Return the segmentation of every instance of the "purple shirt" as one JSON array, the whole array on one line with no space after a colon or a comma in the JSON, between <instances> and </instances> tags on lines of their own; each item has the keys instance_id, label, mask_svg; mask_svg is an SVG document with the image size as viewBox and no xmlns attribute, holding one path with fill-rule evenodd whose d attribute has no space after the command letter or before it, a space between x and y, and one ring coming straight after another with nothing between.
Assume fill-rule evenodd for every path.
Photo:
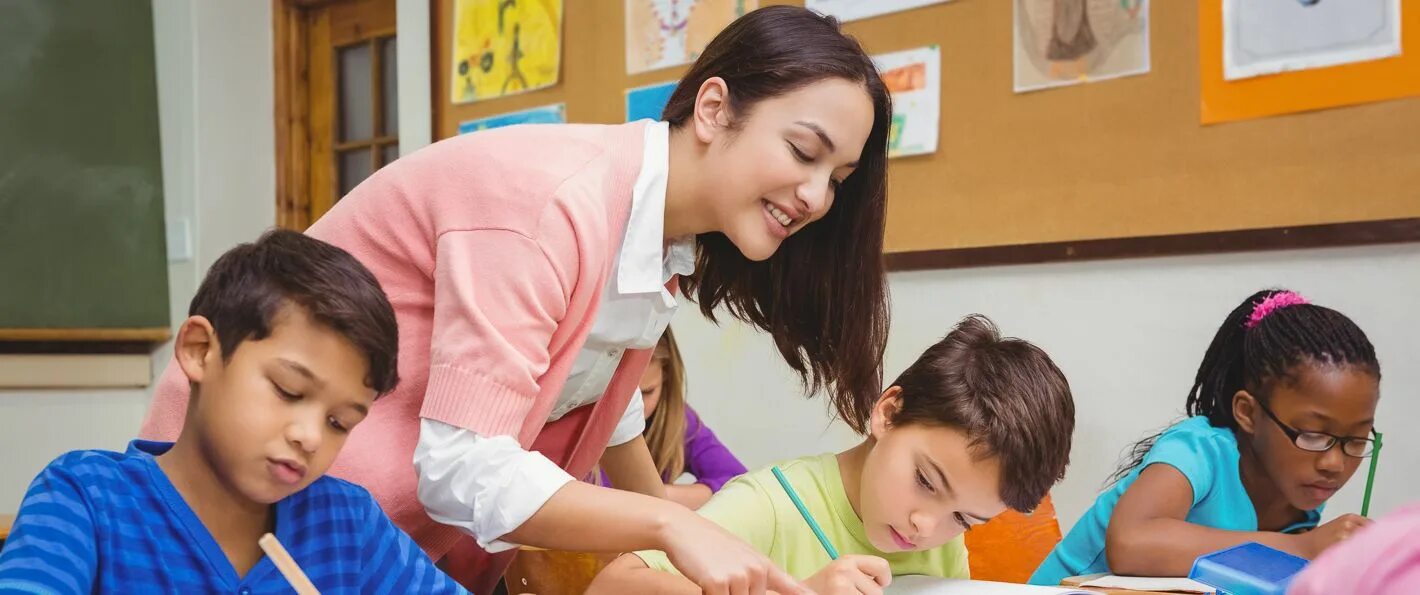
<instances>
[{"instance_id":1,"label":"purple shirt","mask_svg":"<svg viewBox=\"0 0 1420 595\"><path fill-rule=\"evenodd\" d=\"M686 471L695 476L697 482L710 488L712 493L718 492L725 483L737 476L745 473L748 469L718 440L715 435L691 408L687 406L685 410L686 414L685 454L686 460Z\"/></svg>"},{"instance_id":2,"label":"purple shirt","mask_svg":"<svg viewBox=\"0 0 1420 595\"><path fill-rule=\"evenodd\" d=\"M686 471L696 478L696 482L708 486L713 493L719 491L723 485L733 478L746 472L746 468L723 444L691 408L687 406L685 410L686 415L685 450ZM600 486L611 486L610 481L603 470L600 474ZM666 481L673 481L677 478L667 478Z\"/></svg>"}]
</instances>

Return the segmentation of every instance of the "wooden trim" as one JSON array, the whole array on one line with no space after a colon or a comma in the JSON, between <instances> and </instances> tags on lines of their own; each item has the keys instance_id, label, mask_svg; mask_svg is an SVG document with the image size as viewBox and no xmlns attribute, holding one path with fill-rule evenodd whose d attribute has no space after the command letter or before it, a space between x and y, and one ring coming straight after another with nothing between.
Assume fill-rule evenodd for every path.
<instances>
[{"instance_id":1,"label":"wooden trim","mask_svg":"<svg viewBox=\"0 0 1420 595\"><path fill-rule=\"evenodd\" d=\"M376 37L367 41L371 55L371 87L373 134L380 138L389 138L385 133L383 85L383 54L380 38ZM380 149L372 143L371 149L371 172L377 171L382 167Z\"/></svg>"},{"instance_id":2,"label":"wooden trim","mask_svg":"<svg viewBox=\"0 0 1420 595\"><path fill-rule=\"evenodd\" d=\"M340 152L354 149L374 147L381 147L398 142L398 137L392 136L381 136L373 138L357 141L351 141L335 144L333 148L336 152Z\"/></svg>"},{"instance_id":3,"label":"wooden trim","mask_svg":"<svg viewBox=\"0 0 1420 595\"><path fill-rule=\"evenodd\" d=\"M332 44L335 49L338 50L357 45L364 44L371 41L378 41L397 36L397 28L380 28L367 31L363 30L358 32L359 37L353 37L346 39L334 40Z\"/></svg>"},{"instance_id":4,"label":"wooden trim","mask_svg":"<svg viewBox=\"0 0 1420 595\"><path fill-rule=\"evenodd\" d=\"M0 329L0 341L92 342L144 342L159 343L167 341L172 335L168 327L152 327L148 328L14 328Z\"/></svg>"},{"instance_id":5,"label":"wooden trim","mask_svg":"<svg viewBox=\"0 0 1420 595\"><path fill-rule=\"evenodd\" d=\"M152 381L152 367L151 354L136 354L36 355L32 354L10 355L0 355L0 388L140 388L148 386Z\"/></svg>"},{"instance_id":6,"label":"wooden trim","mask_svg":"<svg viewBox=\"0 0 1420 595\"><path fill-rule=\"evenodd\" d=\"M306 13L303 8L317 3L304 3L297 0L273 0L273 33L275 73L276 176L277 180L277 225L285 229L303 230L311 224L310 185L310 155L309 66L305 49L308 31Z\"/></svg>"},{"instance_id":7,"label":"wooden trim","mask_svg":"<svg viewBox=\"0 0 1420 595\"><path fill-rule=\"evenodd\" d=\"M339 189L333 147L335 140L335 104L338 100L334 50L330 50L331 20L330 11L321 11L311 14L308 20L309 31L307 56L310 64L310 96L329 98L329 100L311 104L310 113L309 160L310 175L308 192L310 197L310 213L325 213L335 203Z\"/></svg>"},{"instance_id":8,"label":"wooden trim","mask_svg":"<svg viewBox=\"0 0 1420 595\"><path fill-rule=\"evenodd\" d=\"M1397 243L1420 242L1420 218L1398 219L1217 232L989 247L889 253L885 255L888 271L906 271L1148 257L1352 246Z\"/></svg>"}]
</instances>

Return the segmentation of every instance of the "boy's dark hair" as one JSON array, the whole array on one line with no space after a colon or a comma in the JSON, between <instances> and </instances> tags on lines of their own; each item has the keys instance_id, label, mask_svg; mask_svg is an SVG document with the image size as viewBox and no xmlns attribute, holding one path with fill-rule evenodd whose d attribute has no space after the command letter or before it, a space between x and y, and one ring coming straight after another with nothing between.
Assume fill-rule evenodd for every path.
<instances>
[{"instance_id":1,"label":"boy's dark hair","mask_svg":"<svg viewBox=\"0 0 1420 595\"><path fill-rule=\"evenodd\" d=\"M892 383L902 389L901 406L889 423L896 424L916 423L957 427L965 432L977 457L997 456L1001 468L1000 491L1003 502L1011 509L1028 513L1039 504L1053 485L1063 478L1069 459L1074 422L1074 403L1067 379L1044 351L1029 342L1014 338L1002 338L994 324L982 315L971 315L962 320L946 337L929 348Z\"/></svg>"},{"instance_id":2,"label":"boy's dark hair","mask_svg":"<svg viewBox=\"0 0 1420 595\"><path fill-rule=\"evenodd\" d=\"M382 396L397 385L398 330L394 312L376 277L344 249L294 231L277 229L266 232L255 242L241 244L225 253L213 264L190 303L189 315L206 317L215 329L224 359L230 358L242 341L266 339L272 329L272 320L286 303L303 308L314 320L342 334L366 359L369 369L365 384Z\"/></svg>"},{"instance_id":3,"label":"boy's dark hair","mask_svg":"<svg viewBox=\"0 0 1420 595\"><path fill-rule=\"evenodd\" d=\"M1278 383L1290 383L1296 380L1297 365L1304 363L1325 366L1351 366L1380 379L1380 367L1374 348L1363 331L1345 315L1333 309L1308 303L1289 305L1275 310L1249 325L1256 306L1278 294L1294 292L1282 289L1267 289L1254 294L1235 307L1219 328L1205 353L1186 401L1187 415L1207 417L1211 426L1235 430L1239 428L1233 413L1234 395L1243 389L1264 401ZM1107 485L1116 483L1141 463L1161 433L1141 440L1127 450L1124 461L1109 479Z\"/></svg>"}]
</instances>

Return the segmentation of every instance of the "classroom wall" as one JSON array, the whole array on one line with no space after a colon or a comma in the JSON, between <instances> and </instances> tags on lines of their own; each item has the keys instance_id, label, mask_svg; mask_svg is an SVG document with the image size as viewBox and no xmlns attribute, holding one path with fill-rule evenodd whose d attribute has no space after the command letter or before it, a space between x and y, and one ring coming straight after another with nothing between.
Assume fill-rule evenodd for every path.
<instances>
[{"instance_id":1,"label":"classroom wall","mask_svg":"<svg viewBox=\"0 0 1420 595\"><path fill-rule=\"evenodd\" d=\"M1413 472L1420 457L1420 437L1407 429L1420 415L1420 312L1412 305L1420 290L1420 244L1391 246L949 270L891 274L893 321L885 372L889 381L962 316L976 311L992 317L1007 334L1029 339L1049 352L1068 377L1078 406L1071 468L1053 494L1063 528L1067 530L1088 506L1124 447L1179 417L1201 355L1225 315L1253 291L1268 286L1287 286L1350 315L1369 334L1382 360L1383 376L1378 426L1387 436L1373 497L1373 515L1394 509L1420 495L1420 478ZM673 325L688 365L690 400L710 426L751 468L785 458L844 448L858 439L840 423L830 423L822 400L807 401L765 337L734 321L716 329L689 306L679 313ZM1359 511L1365 466L1334 500L1328 515Z\"/></svg>"},{"instance_id":2,"label":"classroom wall","mask_svg":"<svg viewBox=\"0 0 1420 595\"><path fill-rule=\"evenodd\" d=\"M170 244L169 286L173 322L180 322L203 271L233 244L252 239L275 222L275 194L271 3L247 0L153 0L166 217L169 226L186 219L193 247L186 259ZM48 461L68 450L94 448L121 449L135 435L150 398L149 390L52 390L48 391L0 391L0 420L5 420L0 445L0 513L16 510L31 479ZM161 373L172 353L167 346L153 355L154 376Z\"/></svg>"}]
</instances>

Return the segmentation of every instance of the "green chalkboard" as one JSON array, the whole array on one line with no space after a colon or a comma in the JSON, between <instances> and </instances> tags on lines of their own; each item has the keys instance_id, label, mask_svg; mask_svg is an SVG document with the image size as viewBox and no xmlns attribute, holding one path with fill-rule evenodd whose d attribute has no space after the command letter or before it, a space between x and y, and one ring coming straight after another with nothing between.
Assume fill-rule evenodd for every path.
<instances>
[{"instance_id":1,"label":"green chalkboard","mask_svg":"<svg viewBox=\"0 0 1420 595\"><path fill-rule=\"evenodd\" d=\"M4 0L0 2L0 337L5 329L111 329L168 327L167 271L152 11L150 0Z\"/></svg>"}]
</instances>

